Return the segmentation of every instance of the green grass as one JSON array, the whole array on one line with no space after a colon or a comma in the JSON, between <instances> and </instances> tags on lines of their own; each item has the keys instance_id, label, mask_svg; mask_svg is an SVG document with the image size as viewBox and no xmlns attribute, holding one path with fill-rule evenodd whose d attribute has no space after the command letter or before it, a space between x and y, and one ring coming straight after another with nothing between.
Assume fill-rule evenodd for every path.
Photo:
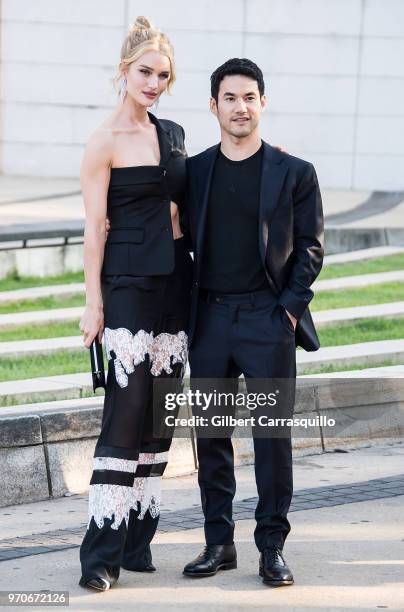
<instances>
[{"instance_id":1,"label":"green grass","mask_svg":"<svg viewBox=\"0 0 404 612\"><path fill-rule=\"evenodd\" d=\"M59 322L48 324L26 325L10 328L0 328L0 342L21 340L42 339L58 337L78 336L82 334L79 328L79 321Z\"/></svg>"},{"instance_id":2,"label":"green grass","mask_svg":"<svg viewBox=\"0 0 404 612\"><path fill-rule=\"evenodd\" d=\"M393 282L343 290L334 290L316 293L309 307L313 312L316 311L357 306L361 306L399 301L404 300L404 283Z\"/></svg>"},{"instance_id":3,"label":"green grass","mask_svg":"<svg viewBox=\"0 0 404 612\"><path fill-rule=\"evenodd\" d=\"M402 254L392 255L374 259L354 262L341 264L332 264L324 266L318 278L322 280L347 276L351 276L389 271L404 270L404 253Z\"/></svg>"},{"instance_id":4,"label":"green grass","mask_svg":"<svg viewBox=\"0 0 404 612\"><path fill-rule=\"evenodd\" d=\"M0 291L7 291L35 287L53 285L75 283L84 282L84 274L82 270L81 272L67 273L62 275L50 277L20 277L17 275L12 275L0 280Z\"/></svg>"},{"instance_id":5,"label":"green grass","mask_svg":"<svg viewBox=\"0 0 404 612\"><path fill-rule=\"evenodd\" d=\"M50 310L60 308L65 308L81 306L85 306L85 296L80 294L68 296L48 296L30 300L21 300L17 302L8 302L0 303L0 314L24 312L42 310Z\"/></svg>"},{"instance_id":6,"label":"green grass","mask_svg":"<svg viewBox=\"0 0 404 612\"><path fill-rule=\"evenodd\" d=\"M322 347L331 346L337 346L364 342L395 339L404 339L404 318L390 319L375 318L373 319L359 319L354 322L333 324L325 327L319 328L318 333Z\"/></svg>"},{"instance_id":7,"label":"green grass","mask_svg":"<svg viewBox=\"0 0 404 612\"><path fill-rule=\"evenodd\" d=\"M90 371L90 361L89 352L83 348L82 350L74 351L61 350L56 353L45 355L27 356L18 358L16 357L6 357L0 359L0 382L12 380L27 379L48 376L54 376L62 374L70 374Z\"/></svg>"}]
</instances>

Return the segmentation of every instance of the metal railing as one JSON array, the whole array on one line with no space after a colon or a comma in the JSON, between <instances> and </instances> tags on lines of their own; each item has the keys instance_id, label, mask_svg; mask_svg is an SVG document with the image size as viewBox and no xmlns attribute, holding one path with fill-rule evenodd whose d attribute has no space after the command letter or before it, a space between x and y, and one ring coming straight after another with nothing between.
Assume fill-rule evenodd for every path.
<instances>
[{"instance_id":1,"label":"metal railing","mask_svg":"<svg viewBox=\"0 0 404 612\"><path fill-rule=\"evenodd\" d=\"M60 223L49 223L41 225L15 225L0 229L0 251L14 250L19 249L64 246L72 244L83 244L84 240L84 221L70 221L66 224Z\"/></svg>"}]
</instances>

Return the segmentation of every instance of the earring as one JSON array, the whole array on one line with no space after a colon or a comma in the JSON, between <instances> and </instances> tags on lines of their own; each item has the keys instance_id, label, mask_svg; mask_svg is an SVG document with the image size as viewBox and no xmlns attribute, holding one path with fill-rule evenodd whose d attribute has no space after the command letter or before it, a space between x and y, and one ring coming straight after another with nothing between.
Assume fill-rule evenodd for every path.
<instances>
[{"instance_id":1,"label":"earring","mask_svg":"<svg viewBox=\"0 0 404 612\"><path fill-rule=\"evenodd\" d=\"M126 77L122 76L120 80L119 87L119 95L121 103L123 103L126 95L127 87L127 81Z\"/></svg>"}]
</instances>

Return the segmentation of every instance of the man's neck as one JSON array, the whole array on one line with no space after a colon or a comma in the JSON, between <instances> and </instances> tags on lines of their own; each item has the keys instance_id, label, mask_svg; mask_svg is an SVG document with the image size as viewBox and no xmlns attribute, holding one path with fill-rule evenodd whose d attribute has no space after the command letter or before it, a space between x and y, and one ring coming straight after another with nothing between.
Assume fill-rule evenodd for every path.
<instances>
[{"instance_id":1,"label":"man's neck","mask_svg":"<svg viewBox=\"0 0 404 612\"><path fill-rule=\"evenodd\" d=\"M221 144L220 147L223 154L228 158L234 161L240 161L254 155L260 148L262 144L261 136L258 132L250 135L244 138L238 138L222 132Z\"/></svg>"}]
</instances>

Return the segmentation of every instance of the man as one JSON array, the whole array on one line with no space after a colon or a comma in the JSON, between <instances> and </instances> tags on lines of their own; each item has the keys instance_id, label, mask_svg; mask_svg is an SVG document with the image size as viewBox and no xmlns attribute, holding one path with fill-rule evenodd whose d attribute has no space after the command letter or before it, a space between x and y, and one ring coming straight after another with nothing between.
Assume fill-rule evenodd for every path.
<instances>
[{"instance_id":1,"label":"man","mask_svg":"<svg viewBox=\"0 0 404 612\"><path fill-rule=\"evenodd\" d=\"M189 341L191 378L236 379L243 374L247 380L277 378L296 380L295 348L297 343L307 350L316 350L320 345L307 307L314 294L309 288L321 270L323 255L323 219L321 198L315 171L312 164L277 150L260 138L260 118L267 105L262 72L251 60L234 58L217 68L211 77L211 111L218 118L222 142L188 159L188 188L189 226L194 252L194 280ZM287 516L293 492L291 434L285 437L254 437L255 471L259 499L256 511L255 542L260 552L259 573L265 584L276 586L293 584L293 576L283 556L283 546L290 529ZM232 438L198 438L199 483L205 519L206 546L203 552L183 569L186 576L212 576L220 569L232 569L238 566L233 536L232 502L235 492Z\"/></svg>"}]
</instances>

